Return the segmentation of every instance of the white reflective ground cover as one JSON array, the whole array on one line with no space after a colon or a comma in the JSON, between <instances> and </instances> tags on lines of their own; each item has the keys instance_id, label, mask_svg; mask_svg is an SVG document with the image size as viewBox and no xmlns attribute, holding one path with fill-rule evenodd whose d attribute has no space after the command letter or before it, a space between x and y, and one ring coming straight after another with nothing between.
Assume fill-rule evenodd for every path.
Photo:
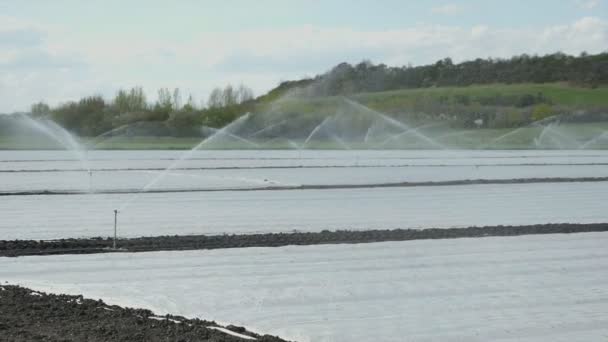
<instances>
[{"instance_id":1,"label":"white reflective ground cover","mask_svg":"<svg viewBox=\"0 0 608 342\"><path fill-rule=\"evenodd\" d=\"M608 177L608 165L563 165L551 166L537 165L533 166L518 165L516 166L453 166L381 167L317 168L242 169L218 170L173 170L167 173L162 180L153 186L152 190L163 189L167 190L182 189L239 189L273 187L285 187L305 185L334 185L379 184L403 182L416 182L488 179L541 178L553 178ZM81 171L41 172L22 172L0 173L0 192L39 191L76 191L81 192L94 191L138 191L151 181L160 175L163 171L149 170L136 171L95 171L90 180L88 173Z\"/></svg>"},{"instance_id":2,"label":"white reflective ground cover","mask_svg":"<svg viewBox=\"0 0 608 342\"><path fill-rule=\"evenodd\" d=\"M260 332L303 341L585 341L608 340L608 233L584 233L580 234L374 243L370 244L234 249L205 251L0 258L0 280L44 290L101 298L113 304L150 308L159 314L172 313L246 326ZM110 236L113 232L113 210L129 203L119 214L119 237L169 235L309 231L348 229L432 228L553 223L585 223L608 222L606 203L608 182L576 183L502 184L396 188L170 193L0 196L0 239L49 239L73 237ZM165 176L153 189L250 188L269 186L364 184L454 180L565 177L608 177L608 151L199 151ZM71 153L64 151L0 151L0 172L0 187L0 191L87 190L108 190L140 189L178 159L185 151L90 151L88 166L95 170L91 179ZM208 168L203 170L182 170L178 168Z\"/></svg>"},{"instance_id":3,"label":"white reflective ground cover","mask_svg":"<svg viewBox=\"0 0 608 342\"><path fill-rule=\"evenodd\" d=\"M608 163L608 151L578 150L571 151L565 150L554 151L522 150L507 151L445 150L413 151L403 150L337 150L324 151L314 150L264 150L232 151L205 150L192 153L189 159L179 162L177 167L188 168L237 167L304 166L332 166L366 165L370 166L393 165L482 165L505 164L543 164ZM164 169L184 155L187 151L158 151L89 151L88 156L88 164L91 169L158 168ZM67 151L0 151L0 170L78 170L83 168L83 163L75 158L74 154Z\"/></svg>"},{"instance_id":4,"label":"white reflective ground cover","mask_svg":"<svg viewBox=\"0 0 608 342\"><path fill-rule=\"evenodd\" d=\"M147 193L136 197L132 194L61 195L9 196L0 197L0 233L3 239L49 239L75 237L109 236L113 234L114 209L131 200L131 204L118 214L118 232L120 237L171 235L276 232L352 229L431 228L554 223L587 223L608 222L608 212L606 205L608 182L580 183L515 184L356 189L258 191L234 191L175 193Z\"/></svg>"},{"instance_id":5,"label":"white reflective ground cover","mask_svg":"<svg viewBox=\"0 0 608 342\"><path fill-rule=\"evenodd\" d=\"M0 258L0 280L57 293L80 294L90 298L101 298L112 304L149 308L159 314L169 313L215 320L249 327L257 331L303 341L603 341L608 339L608 233L582 233L576 234L391 242L354 245L333 245L273 248L253 248L204 251Z\"/></svg>"},{"instance_id":6,"label":"white reflective ground cover","mask_svg":"<svg viewBox=\"0 0 608 342\"><path fill-rule=\"evenodd\" d=\"M113 234L113 209L124 208L119 215L119 236L126 237L185 234L208 234L335 230L342 229L439 228L505 224L510 225L565 222L574 223L607 222L608 214L605 205L608 182L587 183L510 184L399 188L263 191L234 191L179 193L106 194L36 196L0 196L0 233L4 239L48 239L74 237L108 236ZM368 184L456 180L565 177L608 177L608 151L290 151L228 151L194 151L192 159L177 163L176 167L246 167L242 169L171 170L150 189L248 189L273 186ZM162 169L172 165L186 151L89 151L88 157L92 166L109 170L93 171L91 179L86 171L78 171L82 166L69 151L0 151L0 169L13 172L0 172L0 192L60 190L86 191L139 190L162 173ZM316 166L312 168L297 168L302 165ZM39 172L17 172L27 169ZM270 166L279 168L250 168Z\"/></svg>"}]
</instances>

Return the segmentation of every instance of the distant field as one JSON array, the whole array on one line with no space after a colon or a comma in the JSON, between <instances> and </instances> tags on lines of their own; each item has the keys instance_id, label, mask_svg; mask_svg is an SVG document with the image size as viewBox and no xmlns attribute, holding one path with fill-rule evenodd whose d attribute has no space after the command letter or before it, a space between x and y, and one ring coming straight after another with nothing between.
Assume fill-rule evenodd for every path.
<instances>
[{"instance_id":1,"label":"distant field","mask_svg":"<svg viewBox=\"0 0 608 342\"><path fill-rule=\"evenodd\" d=\"M608 122L595 122L589 123L563 124L546 128L542 126L532 126L515 129L454 129L444 125L417 129L416 131L431 139L435 144L430 144L415 134L387 135L365 143L359 140L341 141L326 138L313 140L305 144L303 140L271 139L273 140L252 139L250 144L228 139L219 139L200 147L210 149L296 149L300 148L311 149L428 149L449 148L464 149L529 149L533 148L552 149L604 149L608 148ZM137 137L114 137L93 146L85 144L89 149L128 150L154 150L189 149L201 142L203 138L189 137L162 137L141 136ZM40 137L14 140L7 137L0 137L0 149L64 149L61 145Z\"/></svg>"},{"instance_id":2,"label":"distant field","mask_svg":"<svg viewBox=\"0 0 608 342\"><path fill-rule=\"evenodd\" d=\"M140 149L190 149L201 141L201 138L195 137L162 137L141 136L137 137L114 137L95 145L95 149L131 149L135 150Z\"/></svg>"},{"instance_id":3,"label":"distant field","mask_svg":"<svg viewBox=\"0 0 608 342\"><path fill-rule=\"evenodd\" d=\"M427 121L422 113L436 116L441 113L451 112L451 115L500 112L513 113L531 112L539 103L548 102L549 106L547 115L593 109L608 109L608 87L588 88L576 87L560 83L549 84L511 84L476 85L465 87L448 87L409 89L348 95L347 97L374 110L396 116L410 124ZM305 117L315 121L336 113L352 111L354 109L346 104L343 96L337 96L306 98L295 97L287 97L264 108L261 110L279 114L297 114L300 118ZM538 97L540 93L544 100L528 106L516 107L517 100L526 96ZM501 99L510 104L491 104L496 98ZM457 98L466 97L468 103L460 103Z\"/></svg>"},{"instance_id":4,"label":"distant field","mask_svg":"<svg viewBox=\"0 0 608 342\"><path fill-rule=\"evenodd\" d=\"M201 138L183 137L163 137L138 136L134 137L114 137L99 143L93 146L87 144L87 138L83 139L83 146L88 146L89 149L126 149L130 150L147 149L189 149L200 142ZM33 149L64 149L61 145L49 139L42 137L13 138L13 137L0 136L0 149L18 149L22 150Z\"/></svg>"},{"instance_id":5,"label":"distant field","mask_svg":"<svg viewBox=\"0 0 608 342\"><path fill-rule=\"evenodd\" d=\"M439 101L442 96L466 95L472 98L479 97L487 97L496 95L509 96L541 93L553 103L557 105L572 106L583 108L587 108L599 106L608 106L608 87L604 86L593 89L570 86L566 84L556 83L550 84L514 84L510 85L504 84L482 85L477 85L465 87L448 87L430 88L410 89L371 93L361 93L352 97L375 108L380 109L380 107L391 107L398 104L407 105L412 105L417 100L426 98Z\"/></svg>"},{"instance_id":6,"label":"distant field","mask_svg":"<svg viewBox=\"0 0 608 342\"><path fill-rule=\"evenodd\" d=\"M398 90L373 93L364 93L348 96L353 102L341 96L306 98L288 97L261 108L252 116L253 121L247 124L252 129L234 133L247 138L257 130L263 131L267 127L275 125L284 131L266 138L254 135L250 145L233 139L218 139L203 148L224 149L248 149L252 148L277 149L307 148L314 149L395 149L438 148L442 146L449 148L497 149L556 148L608 148L608 122L598 122L574 124L570 123L548 128L543 134L543 127L531 125L523 128L486 128L478 129L466 128L462 123L454 125L452 121L415 115L422 110L419 104L439 104L437 113L446 108L454 108L455 114L474 114L480 112L479 98L510 97L542 94L552 105L566 107L566 112L594 108L608 108L608 87L582 88L559 83L547 84L502 84ZM405 123L404 127L422 127L418 131L436 142L430 146L412 134L405 134L394 139L389 136L400 132L387 132L387 136L378 136L379 141L363 142L360 137L345 144L339 139L329 139L325 131L325 137L317 137L305 145L304 140L313 129L327 118L337 114L342 121L332 123L331 133L338 137L349 136L348 132L368 129L380 116L370 115L370 108L381 113L388 113ZM115 136L101 141L90 138L83 139L83 145L90 149L190 149L202 140L198 137ZM36 136L14 137L0 136L0 149L63 149L61 145L51 140ZM472 102L468 105L453 105L458 96L467 96ZM523 110L515 107L503 106L497 111ZM499 125L489 125L489 127L502 127ZM526 122L512 127L529 124Z\"/></svg>"},{"instance_id":7,"label":"distant field","mask_svg":"<svg viewBox=\"0 0 608 342\"><path fill-rule=\"evenodd\" d=\"M499 95L504 96L534 95L541 93L554 104L582 108L603 107L608 105L608 86L593 88L576 87L561 83L549 83L547 84L505 84L475 85L464 87L437 87L397 90L354 94L349 97L367 105L372 105L376 110L380 107L391 107L396 104L407 105L412 105L417 101L426 99L439 102L442 97L452 98L457 95L465 95L470 97L474 103L475 98L488 97ZM304 108L309 110L323 106L328 106L339 100L341 96L330 96L330 97L312 99L299 104ZM296 99L284 101L288 104L300 101Z\"/></svg>"}]
</instances>

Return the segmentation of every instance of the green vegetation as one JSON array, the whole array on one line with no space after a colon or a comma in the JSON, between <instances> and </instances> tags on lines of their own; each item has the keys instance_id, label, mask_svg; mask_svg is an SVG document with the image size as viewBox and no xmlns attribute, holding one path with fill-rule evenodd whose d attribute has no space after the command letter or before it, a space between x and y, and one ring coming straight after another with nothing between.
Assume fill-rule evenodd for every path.
<instances>
[{"instance_id":1,"label":"green vegetation","mask_svg":"<svg viewBox=\"0 0 608 342\"><path fill-rule=\"evenodd\" d=\"M517 128L554 115L569 115L575 113L582 114L571 118L582 122L595 120L599 117L604 117L608 110L608 87L582 88L561 83L550 84L504 84L478 85L463 87L439 87L416 89L410 89L354 94L348 97L372 109L385 113L409 123L442 121L454 128L476 128L475 120L483 119L483 128ZM288 97L269 106L260 108L286 114L308 116L315 120L342 110L343 96L329 96L327 97Z\"/></svg>"},{"instance_id":2,"label":"green vegetation","mask_svg":"<svg viewBox=\"0 0 608 342\"><path fill-rule=\"evenodd\" d=\"M94 146L95 149L110 149L115 150L122 149L135 150L158 149L166 150L177 149L190 149L199 143L201 139L194 137L158 137L146 136L124 137L120 136L118 137L114 137L103 141Z\"/></svg>"},{"instance_id":3,"label":"green vegetation","mask_svg":"<svg viewBox=\"0 0 608 342\"><path fill-rule=\"evenodd\" d=\"M529 126L517 128L459 129L450 128L444 125L421 127L420 132L436 140L440 144L451 148L470 149L528 149L535 146L535 141L540 135L544 126ZM95 145L93 140L83 139L83 145L91 149L134 150L156 149L163 150L168 149L185 150L190 149L200 142L202 138L188 137L162 137L142 136L124 137L120 136L110 138ZM554 127L558 131L572 138L580 147L608 130L608 121L604 122L580 123L569 123ZM304 144L303 139L297 139L290 142L284 139L276 139L272 140L251 138L258 147L234 141L223 140L215 144L209 144L202 147L210 149L246 149L251 148L274 149L293 149ZM44 137L40 136L17 140L11 137L0 137L0 149L64 149L60 145ZM348 147L352 149L380 149L427 148L429 146L420 146L415 137L410 135L387 141L368 144L361 142L349 142ZM319 138L305 146L309 149L342 149L345 147L334 140ZM591 148L608 148L608 139L601 139L586 147ZM540 147L547 148L560 148L549 139ZM563 148L578 148L574 146L563 146Z\"/></svg>"},{"instance_id":4,"label":"green vegetation","mask_svg":"<svg viewBox=\"0 0 608 342\"><path fill-rule=\"evenodd\" d=\"M418 101L428 100L434 103L441 103L446 101L450 104L462 104L466 105L479 104L485 100L499 98L512 99L512 103L506 103L510 106L517 107L520 99L526 96L536 97L540 93L546 102L556 105L569 106L584 108L592 108L597 106L608 107L608 86L592 88L586 88L560 83L553 83L535 84L528 83L524 84L502 84L474 85L462 87L441 87L399 90L373 93L362 93L354 97L365 102L371 102L389 107L403 105L412 106Z\"/></svg>"},{"instance_id":5,"label":"green vegetation","mask_svg":"<svg viewBox=\"0 0 608 342\"><path fill-rule=\"evenodd\" d=\"M91 149L127 149L131 150L148 149L189 149L200 142L200 138L186 137L164 137L138 136L136 137L118 137L109 139L94 146L92 142L85 139L82 140L83 145ZM42 150L46 149L51 150L62 149L65 147L54 141L43 136L28 136L22 139L19 139L13 136L0 136L0 150L15 150L13 149L28 150L33 149L38 150Z\"/></svg>"},{"instance_id":6,"label":"green vegetation","mask_svg":"<svg viewBox=\"0 0 608 342\"><path fill-rule=\"evenodd\" d=\"M255 113L248 122L252 129L258 129L283 121L298 122L289 126L291 131L309 132L326 117L350 110L343 99L348 98L414 126L432 124L442 124L458 137L459 146L465 144L469 136L475 136L475 143L489 141L507 131L527 126L536 121L558 116L562 122L583 124L606 121L608 110L608 54L570 56L558 53L545 56L516 56L510 59L481 59L455 64L448 58L429 65L414 67L390 67L363 62L353 66L343 63L326 73L315 78L284 82L264 95L254 99L251 90L245 86L217 88L213 90L204 104L197 105L190 94L184 103L179 89L159 89L156 102L149 103L141 87L118 91L113 99L107 100L100 96L92 96L51 107L42 102L32 105L30 115L36 118L49 118L97 148L121 149L156 148L189 148L210 132L200 127L221 128L247 112ZM0 148L7 148L10 141L15 142L15 136L23 136L18 146L46 146L52 149L53 143L41 143L35 138L16 129L11 116L0 116ZM269 145L278 148L289 148L285 143L275 141ZM316 142L320 147L333 146L333 142ZM484 132L468 131L483 128Z\"/></svg>"},{"instance_id":7,"label":"green vegetation","mask_svg":"<svg viewBox=\"0 0 608 342\"><path fill-rule=\"evenodd\" d=\"M352 98L376 110L399 116L408 116L412 119L451 119L454 126L473 127L473 121L478 118L484 119L484 128L506 128L519 127L553 115L565 115L581 112L589 115L578 118L583 121L608 112L608 87L582 88L561 83L550 84L521 84L511 85L503 84L481 85L462 87L445 87L401 90L384 92L356 94Z\"/></svg>"},{"instance_id":8,"label":"green vegetation","mask_svg":"<svg viewBox=\"0 0 608 342\"><path fill-rule=\"evenodd\" d=\"M418 66L389 67L383 64L375 65L369 62L363 62L353 66L346 63L339 64L328 73L314 79L316 86L310 91L317 95L338 95L391 90L437 87L458 87L483 84L513 84L566 82L573 85L592 88L608 83L608 52L596 55L582 54L576 57L558 53L542 56L521 55L506 59L480 59L454 64L449 57L430 65Z\"/></svg>"},{"instance_id":9,"label":"green vegetation","mask_svg":"<svg viewBox=\"0 0 608 342\"><path fill-rule=\"evenodd\" d=\"M213 90L206 105L198 107L191 94L183 104L181 91L177 88L172 91L164 87L158 91L158 100L153 104L149 104L141 87L136 87L129 90L119 90L113 100L107 101L102 96L90 96L77 101L67 102L52 108L43 102L32 105L31 110L31 115L38 118L48 118L80 136L93 137L124 126L134 124L136 132L129 132L130 136L139 134L161 136L201 136L198 127L202 125L213 127L221 127L232 121L254 105L252 90L242 85L236 88L229 85L224 88L217 88Z\"/></svg>"},{"instance_id":10,"label":"green vegetation","mask_svg":"<svg viewBox=\"0 0 608 342\"><path fill-rule=\"evenodd\" d=\"M580 110L604 109L608 107L608 53L593 55L582 54L577 57L556 53L544 56L515 56L509 59L478 59L457 64L447 58L430 65L394 67L363 62L353 66L346 63L340 64L327 73L311 79L284 82L266 94L255 99L251 90L245 86L217 88L210 93L207 103L198 106L190 95L185 103L179 90L159 89L156 103L149 104L142 88L136 87L129 90L119 90L114 99L107 101L100 96L90 96L77 101L65 103L53 108L43 103L34 104L30 110L33 116L50 118L80 136L95 136L124 125L140 122L158 122L154 136L199 136L199 132L191 128L202 125L219 128L247 112L266 112L284 97L306 99L333 96L350 96L378 110L396 114L414 113L420 117L441 115L457 116L461 124L466 127L481 116L489 127L515 127L531 121L533 106L544 105L542 113L535 114L545 116ZM302 108L300 115L307 112L312 108Z\"/></svg>"}]
</instances>

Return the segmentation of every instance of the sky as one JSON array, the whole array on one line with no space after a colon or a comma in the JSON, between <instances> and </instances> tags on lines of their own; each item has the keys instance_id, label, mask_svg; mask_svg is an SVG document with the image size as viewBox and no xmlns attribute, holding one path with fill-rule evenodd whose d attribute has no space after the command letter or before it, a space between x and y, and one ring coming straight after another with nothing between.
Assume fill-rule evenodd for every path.
<instances>
[{"instance_id":1,"label":"sky","mask_svg":"<svg viewBox=\"0 0 608 342\"><path fill-rule=\"evenodd\" d=\"M357 63L364 60L395 66L428 64L449 56L456 62L481 57L510 57L517 54L545 54L560 51L571 54L608 52L608 0L484 0L457 1L363 0L284 0L162 1L0 0L0 112L27 111L32 103L43 101L53 105L91 95L101 95L110 100L119 89L142 85L150 101L154 101L159 87L180 88L185 99L191 93L198 103L204 102L212 89L217 86L245 84L261 95L282 81L317 75L342 62Z\"/></svg>"}]
</instances>

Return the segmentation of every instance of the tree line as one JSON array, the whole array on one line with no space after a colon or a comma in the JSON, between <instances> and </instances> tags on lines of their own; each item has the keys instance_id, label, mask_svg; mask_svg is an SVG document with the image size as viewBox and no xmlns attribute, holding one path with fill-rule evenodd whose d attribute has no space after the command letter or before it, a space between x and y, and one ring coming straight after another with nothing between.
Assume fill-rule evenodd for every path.
<instances>
[{"instance_id":1,"label":"tree line","mask_svg":"<svg viewBox=\"0 0 608 342\"><path fill-rule=\"evenodd\" d=\"M594 87L608 83L608 52L592 55L583 53L578 56L573 56L562 53L556 53L543 56L532 56L525 54L506 59L493 58L472 60L456 64L449 58L445 58L433 64L413 67L411 66L389 67L384 64L376 65L368 61L353 65L346 63L341 63L325 74L309 79L305 94L314 96L340 95L364 92L374 92L390 90L418 88L464 86L480 84L502 83L506 84L567 82L577 86Z\"/></svg>"},{"instance_id":2,"label":"tree line","mask_svg":"<svg viewBox=\"0 0 608 342\"><path fill-rule=\"evenodd\" d=\"M179 88L172 89L162 88L158 90L157 101L149 103L142 87L136 87L119 90L113 99L107 100L99 95L85 97L77 101L66 102L54 107L42 102L31 105L31 116L51 119L67 129L81 136L95 136L119 127L139 122L156 122L163 123L160 135L201 135L197 128L203 125L214 127L221 127L249 109L254 100L253 92L249 87L242 85L235 87L228 85L222 88L217 87L212 90L206 103L198 105L190 94L185 102Z\"/></svg>"},{"instance_id":3,"label":"tree line","mask_svg":"<svg viewBox=\"0 0 608 342\"><path fill-rule=\"evenodd\" d=\"M204 125L217 128L225 125L244 113L256 110L288 93L298 96L327 96L404 89L500 83L534 83L567 82L577 86L590 87L608 84L608 53L590 55L583 53L578 56L556 53L543 56L518 55L508 59L477 59L456 64L448 57L429 65L392 67L365 61L355 65L341 63L328 72L312 78L283 82L266 94L255 99L252 90L244 85L219 87L212 90L205 104L196 104L191 94L184 100L180 89L159 88L156 102L150 103L141 87L119 90L113 99L107 100L100 96L91 96L51 107L43 102L31 105L32 116L49 118L71 131L83 136L95 136L122 126L137 123L158 123L155 135L200 135L199 126ZM481 105L525 108L550 102L540 94L528 94L520 96L494 96L477 100ZM466 109L472 99L462 95L454 99L454 105L440 99L436 105L446 107L461 106Z\"/></svg>"}]
</instances>

